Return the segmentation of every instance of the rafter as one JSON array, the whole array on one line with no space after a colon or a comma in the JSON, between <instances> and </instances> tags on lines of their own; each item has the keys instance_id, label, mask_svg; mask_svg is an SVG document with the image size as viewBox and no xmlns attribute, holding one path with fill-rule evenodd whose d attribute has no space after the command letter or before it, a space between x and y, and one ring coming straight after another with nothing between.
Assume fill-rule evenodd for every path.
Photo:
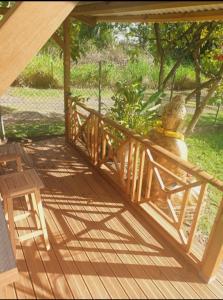
<instances>
[{"instance_id":1,"label":"rafter","mask_svg":"<svg viewBox=\"0 0 223 300\"><path fill-rule=\"evenodd\" d=\"M71 17L75 17L74 18L81 21L86 24L90 26L95 26L97 22L96 21L96 17L92 17L86 16L76 15L72 13L71 16Z\"/></svg>"},{"instance_id":2,"label":"rafter","mask_svg":"<svg viewBox=\"0 0 223 300\"><path fill-rule=\"evenodd\" d=\"M87 16L94 15L96 16L106 14L111 15L117 13L126 13L149 10L155 10L177 8L184 8L199 7L201 8L205 6L207 7L214 6L218 4L222 4L221 2L217 1L169 1L130 1L110 1L102 3L96 3L85 5L80 5L76 7L73 11L73 15L83 15Z\"/></svg>"},{"instance_id":3,"label":"rafter","mask_svg":"<svg viewBox=\"0 0 223 300\"><path fill-rule=\"evenodd\" d=\"M70 15L70 17L72 17L85 23L88 25L92 26L96 25L96 17L88 16L75 15L73 11ZM60 37L53 35L53 38L60 47L63 48L63 43ZM1 7L0 8L0 15L5 15L10 9L11 8Z\"/></svg>"},{"instance_id":4,"label":"rafter","mask_svg":"<svg viewBox=\"0 0 223 300\"><path fill-rule=\"evenodd\" d=\"M223 19L223 9L218 10L214 11L210 11L179 13L174 13L162 14L156 15L158 14L142 15L138 15L132 16L134 15L116 16L103 16L97 17L97 22L121 22L126 23L136 22L147 23L153 23L158 22L156 23L177 22L198 21L222 21Z\"/></svg>"},{"instance_id":5,"label":"rafter","mask_svg":"<svg viewBox=\"0 0 223 300\"><path fill-rule=\"evenodd\" d=\"M52 37L54 40L59 46L63 51L64 49L64 42L59 35L55 32L52 36Z\"/></svg>"}]
</instances>

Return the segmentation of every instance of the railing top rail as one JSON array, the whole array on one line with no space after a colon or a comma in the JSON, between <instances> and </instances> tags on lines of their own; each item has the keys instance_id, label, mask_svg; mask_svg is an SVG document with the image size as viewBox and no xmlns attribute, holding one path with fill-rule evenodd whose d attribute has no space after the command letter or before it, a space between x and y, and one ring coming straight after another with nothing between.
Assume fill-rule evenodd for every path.
<instances>
[{"instance_id":1,"label":"railing top rail","mask_svg":"<svg viewBox=\"0 0 223 300\"><path fill-rule=\"evenodd\" d=\"M89 108L82 103L77 103L75 104L81 107L90 113L91 113L97 116L106 123L121 131L123 133L133 139L138 141L151 150L160 154L161 154L170 160L177 164L185 171L208 182L223 192L223 182L220 180L209 174L197 166L187 161L182 160L181 158L160 146L154 143L150 140L147 138L145 138L140 135L135 133L133 130L125 128L121 125L112 120L105 116L99 113L93 109Z\"/></svg>"}]
</instances>

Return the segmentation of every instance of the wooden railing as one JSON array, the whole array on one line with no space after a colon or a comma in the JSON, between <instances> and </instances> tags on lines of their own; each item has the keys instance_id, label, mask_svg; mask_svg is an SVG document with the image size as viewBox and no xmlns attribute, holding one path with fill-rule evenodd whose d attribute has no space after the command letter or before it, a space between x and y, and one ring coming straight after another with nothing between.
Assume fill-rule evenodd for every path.
<instances>
[{"instance_id":1,"label":"wooden railing","mask_svg":"<svg viewBox=\"0 0 223 300\"><path fill-rule=\"evenodd\" d=\"M78 147L100 171L105 173L124 193L129 201L133 203L151 222L172 244L181 253L200 271L202 277L207 281L213 278L223 258L223 200L221 202L206 243L202 246L197 239L197 232L201 215L208 197L207 188L210 184L223 194L223 183L192 164L183 160L168 151L106 117L80 103L76 103L70 97L68 115L68 140L70 144ZM164 163L159 163L160 158L173 167L184 172L184 177L180 176ZM216 235L221 232L220 236Z\"/></svg>"}]
</instances>

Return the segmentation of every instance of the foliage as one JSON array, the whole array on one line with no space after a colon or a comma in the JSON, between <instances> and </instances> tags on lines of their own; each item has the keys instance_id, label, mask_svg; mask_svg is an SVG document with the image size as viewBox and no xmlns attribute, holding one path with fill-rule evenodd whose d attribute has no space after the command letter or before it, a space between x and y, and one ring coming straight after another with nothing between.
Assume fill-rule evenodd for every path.
<instances>
[{"instance_id":1,"label":"foliage","mask_svg":"<svg viewBox=\"0 0 223 300\"><path fill-rule=\"evenodd\" d=\"M210 98L209 103L209 104L218 106L219 105L223 104L223 83L221 83L217 88L212 98Z\"/></svg>"},{"instance_id":2,"label":"foliage","mask_svg":"<svg viewBox=\"0 0 223 300\"><path fill-rule=\"evenodd\" d=\"M194 90L186 97L186 101L195 96L196 104L196 109L186 131L186 134L192 133L205 107L212 96L216 88L221 81L223 76L223 67L221 49L222 37L221 39L222 25L223 24L215 22L195 22L193 23L171 24L154 24L154 36L155 44L153 48L156 61L160 65L158 85L158 90L163 90L167 89L169 83L171 83L171 89L175 88L179 88L179 83L185 89L190 89ZM190 78L186 77L176 83L175 83L177 71L182 63L186 62L186 59L191 61L194 69L195 76L194 81ZM175 60L173 66L166 76L165 72L165 67L171 59ZM203 98L201 91L206 88L206 94Z\"/></svg>"},{"instance_id":3,"label":"foliage","mask_svg":"<svg viewBox=\"0 0 223 300\"><path fill-rule=\"evenodd\" d=\"M19 86L35 88L45 88L43 89L50 88L52 89L57 88L61 88L63 85L63 61L58 56L54 57L51 53L51 55L45 52L43 52L36 56L31 62L19 76L13 84L15 86Z\"/></svg>"},{"instance_id":4,"label":"foliage","mask_svg":"<svg viewBox=\"0 0 223 300\"><path fill-rule=\"evenodd\" d=\"M16 1L0 1L0 7L12 7L14 5Z\"/></svg>"},{"instance_id":5,"label":"foliage","mask_svg":"<svg viewBox=\"0 0 223 300\"><path fill-rule=\"evenodd\" d=\"M90 40L93 45L95 45L98 50L100 50L109 46L113 44L114 43L113 26L112 24L103 23L97 24L94 26L89 26L81 22L77 21L71 23L71 43L72 44L71 51L72 58L74 62L77 62L80 57L86 53L89 49L88 48L89 42Z\"/></svg>"},{"instance_id":6,"label":"foliage","mask_svg":"<svg viewBox=\"0 0 223 300\"><path fill-rule=\"evenodd\" d=\"M130 82L125 81L123 82L117 82L116 87L116 92L112 99L115 102L109 113L112 118L113 118L125 127L133 129L139 133L143 134L147 133L149 129L149 125L154 117L154 113L146 113L146 109L150 107L153 104L154 98L148 97L150 98L145 99L145 92L146 88L142 83L142 80Z\"/></svg>"},{"instance_id":7,"label":"foliage","mask_svg":"<svg viewBox=\"0 0 223 300\"><path fill-rule=\"evenodd\" d=\"M33 122L23 122L11 124L6 124L6 135L9 140L15 140L33 138L39 138L49 136L49 137L59 135L63 135L64 133L64 122L63 120L59 121L55 120L57 121L52 121L49 123L43 123L35 121Z\"/></svg>"},{"instance_id":8,"label":"foliage","mask_svg":"<svg viewBox=\"0 0 223 300\"><path fill-rule=\"evenodd\" d=\"M21 76L19 82L17 81L19 85L39 89L55 89L60 87L60 86L57 80L49 73L45 73L37 70L37 71L28 76L24 74L25 75Z\"/></svg>"}]
</instances>

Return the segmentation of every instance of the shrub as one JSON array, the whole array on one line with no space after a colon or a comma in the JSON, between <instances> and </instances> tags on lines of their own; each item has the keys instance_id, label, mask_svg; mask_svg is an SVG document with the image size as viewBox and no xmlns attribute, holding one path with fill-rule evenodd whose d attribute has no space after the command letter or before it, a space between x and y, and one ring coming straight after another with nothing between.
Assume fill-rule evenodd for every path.
<instances>
[{"instance_id":1,"label":"shrub","mask_svg":"<svg viewBox=\"0 0 223 300\"><path fill-rule=\"evenodd\" d=\"M44 73L46 72L36 70L31 74L25 74L21 75L19 79L17 81L19 86L24 86L33 88L44 89L53 88L51 89L59 88L60 86L58 80L53 77L50 73Z\"/></svg>"},{"instance_id":2,"label":"shrub","mask_svg":"<svg viewBox=\"0 0 223 300\"><path fill-rule=\"evenodd\" d=\"M174 87L175 90L191 90L195 88L196 88L196 83L193 79L189 78L186 75L185 77L178 79L175 80Z\"/></svg>"},{"instance_id":3,"label":"shrub","mask_svg":"<svg viewBox=\"0 0 223 300\"><path fill-rule=\"evenodd\" d=\"M148 132L151 121L154 119L155 115L147 110L153 102L153 98L151 96L150 98L146 97L145 92L146 89L144 85L141 80L129 82L130 81L118 82L116 84L116 91L112 98L114 102L113 106L110 108L109 115L121 124L128 128L134 129L137 132L141 134L145 134Z\"/></svg>"},{"instance_id":4,"label":"shrub","mask_svg":"<svg viewBox=\"0 0 223 300\"><path fill-rule=\"evenodd\" d=\"M192 66L189 64L185 65L181 65L177 70L175 78L174 89L177 90L191 90L195 88L196 87L195 78L195 74L193 66Z\"/></svg>"}]
</instances>

